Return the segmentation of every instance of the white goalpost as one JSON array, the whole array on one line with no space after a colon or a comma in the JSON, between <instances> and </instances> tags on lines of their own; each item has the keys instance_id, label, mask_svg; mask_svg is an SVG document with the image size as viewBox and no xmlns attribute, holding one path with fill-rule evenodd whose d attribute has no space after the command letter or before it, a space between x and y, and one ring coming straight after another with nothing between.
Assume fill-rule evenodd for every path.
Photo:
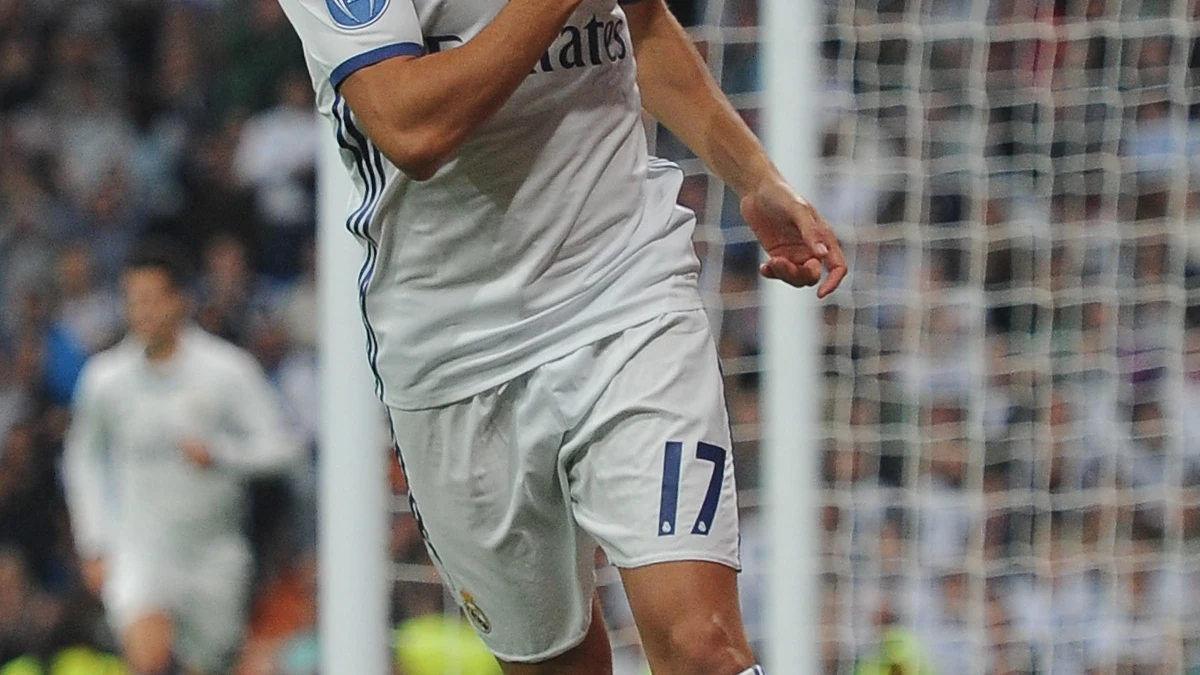
<instances>
[{"instance_id":1,"label":"white goalpost","mask_svg":"<svg viewBox=\"0 0 1200 675\"><path fill-rule=\"evenodd\" d=\"M819 672L818 644L820 632L816 587L820 549L816 525L819 483L817 470L822 406L819 315L813 291L798 291L777 282L762 283L763 313L762 413L763 433L762 479L766 525L765 664L768 672L807 675ZM763 135L771 156L798 192L809 197L816 185L818 113L817 89L818 5L812 0L762 0Z\"/></svg>"},{"instance_id":2,"label":"white goalpost","mask_svg":"<svg viewBox=\"0 0 1200 675\"><path fill-rule=\"evenodd\" d=\"M365 334L356 295L356 279L363 254L360 246L344 227L351 184L338 158L338 151L330 134L324 134L318 165L318 275L321 324L319 362L321 395L318 512L319 580L319 630L322 672L330 674L381 675L391 672L389 652L388 599L389 595L388 507L386 454L380 436L379 403L372 388L370 370L364 358Z\"/></svg>"}]
</instances>

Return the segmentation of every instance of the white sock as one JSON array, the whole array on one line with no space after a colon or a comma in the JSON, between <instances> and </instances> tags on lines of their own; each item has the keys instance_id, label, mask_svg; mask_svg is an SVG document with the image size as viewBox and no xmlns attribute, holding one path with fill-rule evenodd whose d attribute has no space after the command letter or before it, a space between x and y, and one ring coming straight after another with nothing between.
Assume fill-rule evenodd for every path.
<instances>
[{"instance_id":1,"label":"white sock","mask_svg":"<svg viewBox=\"0 0 1200 675\"><path fill-rule=\"evenodd\" d=\"M736 675L765 675L764 671L761 666L755 665L750 668L740 672Z\"/></svg>"}]
</instances>

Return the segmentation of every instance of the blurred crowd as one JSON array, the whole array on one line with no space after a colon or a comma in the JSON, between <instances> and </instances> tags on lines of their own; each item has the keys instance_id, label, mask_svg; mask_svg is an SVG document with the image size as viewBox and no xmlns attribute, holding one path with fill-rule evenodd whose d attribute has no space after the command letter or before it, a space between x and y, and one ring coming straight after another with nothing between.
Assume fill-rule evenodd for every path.
<instances>
[{"instance_id":1,"label":"blurred crowd","mask_svg":"<svg viewBox=\"0 0 1200 675\"><path fill-rule=\"evenodd\" d=\"M251 350L278 389L292 426L306 437L310 460L287 478L259 481L250 523L258 561L256 602L243 673L314 673L314 582L313 442L316 425L314 293L314 159L319 130L299 43L275 0L238 3L143 0L0 0L0 663L48 664L67 647L109 652L116 648L97 601L83 590L60 486L59 459L75 381L86 357L121 340L124 331L118 279L120 266L134 242L147 237L173 238L186 250L196 271L195 311L198 324ZM78 675L101 671L77 664Z\"/></svg>"},{"instance_id":2,"label":"blurred crowd","mask_svg":"<svg viewBox=\"0 0 1200 675\"><path fill-rule=\"evenodd\" d=\"M854 270L848 285L823 307L825 356L820 633L826 673L884 675L1051 673L1068 675L1200 673L1200 199L1197 10L1159 0L869 0L827 1L823 9L822 165L814 199L843 239ZM75 379L86 357L120 340L123 329L117 274L126 251L143 236L170 236L185 245L197 272L196 321L250 350L261 361L314 456L318 419L315 364L314 155L320 132L299 46L275 0L0 0L0 667L20 657L48 660L68 647L114 650L96 599L83 591L61 494L58 461ZM713 289L745 503L746 603L752 624L761 618L763 540L757 522L759 318L754 251L733 199L700 173L687 180L682 200L700 216L700 249ZM316 672L313 462L285 479L261 482L250 528L258 554L258 588L241 675L306 675ZM751 124L758 121L757 6L752 0L675 3L685 20L722 26L700 45ZM398 578L392 611L402 643L430 627L408 620L449 606L431 573L413 520L400 512L391 537ZM658 130L660 153L692 162L666 131ZM617 628L629 623L618 607L609 616Z\"/></svg>"}]
</instances>

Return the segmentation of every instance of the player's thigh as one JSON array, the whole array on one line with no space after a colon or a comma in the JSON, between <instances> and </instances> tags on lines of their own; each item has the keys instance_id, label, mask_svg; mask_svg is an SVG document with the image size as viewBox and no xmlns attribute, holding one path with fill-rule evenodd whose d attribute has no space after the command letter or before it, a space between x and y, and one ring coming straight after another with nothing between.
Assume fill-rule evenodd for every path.
<instances>
[{"instance_id":1,"label":"player's thigh","mask_svg":"<svg viewBox=\"0 0 1200 675\"><path fill-rule=\"evenodd\" d=\"M716 352L703 311L668 314L659 321L627 331L622 338L633 346L622 350L619 342L599 357L599 370L618 365L562 455L569 477L574 512L578 523L598 540L615 566L628 568L669 561L702 560L739 568L737 507L729 424Z\"/></svg>"},{"instance_id":2,"label":"player's thigh","mask_svg":"<svg viewBox=\"0 0 1200 675\"><path fill-rule=\"evenodd\" d=\"M144 552L119 547L111 556L108 563L108 576L102 590L102 599L110 625L125 646L131 637L139 651L143 646L159 643L157 636L164 634L159 617L169 617L173 598L173 585L157 558Z\"/></svg>"},{"instance_id":3,"label":"player's thigh","mask_svg":"<svg viewBox=\"0 0 1200 675\"><path fill-rule=\"evenodd\" d=\"M391 420L416 515L430 553L452 593L489 648L502 660L525 663L543 661L563 653L583 642L590 623L595 543L574 524L557 460L563 429L547 401L538 399L529 375L463 402L432 409L411 411L392 409Z\"/></svg>"},{"instance_id":4,"label":"player's thigh","mask_svg":"<svg viewBox=\"0 0 1200 675\"><path fill-rule=\"evenodd\" d=\"M619 570L652 672L668 675L676 673L737 673L753 665L754 658L745 633L739 605L736 570L723 564L700 561L683 561L662 563Z\"/></svg>"}]
</instances>

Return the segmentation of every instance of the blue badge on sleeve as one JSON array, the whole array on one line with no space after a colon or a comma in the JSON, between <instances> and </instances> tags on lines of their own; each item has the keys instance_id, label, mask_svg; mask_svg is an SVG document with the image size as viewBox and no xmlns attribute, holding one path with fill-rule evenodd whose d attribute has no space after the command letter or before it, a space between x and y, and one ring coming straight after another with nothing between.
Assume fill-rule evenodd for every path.
<instances>
[{"instance_id":1,"label":"blue badge on sleeve","mask_svg":"<svg viewBox=\"0 0 1200 675\"><path fill-rule=\"evenodd\" d=\"M388 5L389 0L326 0L326 4L332 18L337 25L349 29L358 29L369 25L379 18Z\"/></svg>"}]
</instances>

